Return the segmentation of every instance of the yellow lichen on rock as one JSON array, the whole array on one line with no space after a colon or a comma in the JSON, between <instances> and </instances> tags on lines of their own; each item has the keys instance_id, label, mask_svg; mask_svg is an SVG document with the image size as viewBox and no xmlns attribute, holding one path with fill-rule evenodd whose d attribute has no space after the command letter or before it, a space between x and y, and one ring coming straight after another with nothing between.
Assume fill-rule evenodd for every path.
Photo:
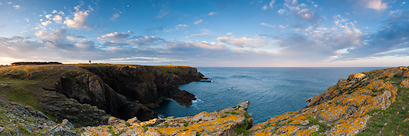
<instances>
[{"instance_id":1,"label":"yellow lichen on rock","mask_svg":"<svg viewBox=\"0 0 409 136\"><path fill-rule=\"evenodd\" d=\"M356 79L361 79L367 75L361 73L357 73L355 74L349 75L348 78L349 80Z\"/></svg>"},{"instance_id":2,"label":"yellow lichen on rock","mask_svg":"<svg viewBox=\"0 0 409 136\"><path fill-rule=\"evenodd\" d=\"M407 80L402 81L400 85L400 87L409 88L409 79L405 79Z\"/></svg>"},{"instance_id":3,"label":"yellow lichen on rock","mask_svg":"<svg viewBox=\"0 0 409 136\"><path fill-rule=\"evenodd\" d=\"M406 70L406 71L403 76L404 77L409 77L409 70Z\"/></svg>"},{"instance_id":4,"label":"yellow lichen on rock","mask_svg":"<svg viewBox=\"0 0 409 136\"><path fill-rule=\"evenodd\" d=\"M270 135L274 134L283 135L309 135L312 133L317 133L327 135L355 135L364 130L370 117L367 113L375 109L386 109L394 102L397 92L397 88L391 84L395 83L390 79L396 77L396 75L402 72L404 68L390 68L384 69L374 70L370 72L359 73L350 75L347 80L341 78L337 83L337 85L332 86L322 93L316 96L310 97L307 101L308 103L305 108L292 114L287 114L277 115L262 123L257 124L251 128L252 132L249 135ZM318 128L327 130L318 132ZM312 125L316 128L308 127ZM286 116L285 119L281 117ZM277 124L273 122L280 122Z\"/></svg>"},{"instance_id":5,"label":"yellow lichen on rock","mask_svg":"<svg viewBox=\"0 0 409 136\"><path fill-rule=\"evenodd\" d=\"M332 136L347 135L354 135L358 133L359 131L364 129L367 122L369 118L369 115L366 115L366 116L358 118L356 118L342 119L340 120L336 123L337 125L329 130L328 134Z\"/></svg>"},{"instance_id":6,"label":"yellow lichen on rock","mask_svg":"<svg viewBox=\"0 0 409 136\"><path fill-rule=\"evenodd\" d=\"M216 111L211 113L205 112L200 113L192 117L177 117L179 118L170 117L163 119L154 119L147 121L138 123L134 123L129 126L124 125L124 121L115 118L111 118L111 124L109 125L93 127L84 128L85 132L81 134L86 136L91 135L107 135L111 134L132 135L150 135L154 136L161 135L167 136L174 135L186 136L205 135L226 135L236 133L235 130L239 127L247 127L252 124L253 119L250 116L246 111L248 107L249 101L245 101L234 107L227 108L220 111ZM114 121L118 122L116 125Z\"/></svg>"},{"instance_id":7,"label":"yellow lichen on rock","mask_svg":"<svg viewBox=\"0 0 409 136\"><path fill-rule=\"evenodd\" d=\"M330 106L327 104L325 104L327 108L325 109L320 110L318 114L323 118L328 120L332 120L339 119L344 113L345 115L346 109L349 107L347 106L340 106L334 105Z\"/></svg>"}]
</instances>

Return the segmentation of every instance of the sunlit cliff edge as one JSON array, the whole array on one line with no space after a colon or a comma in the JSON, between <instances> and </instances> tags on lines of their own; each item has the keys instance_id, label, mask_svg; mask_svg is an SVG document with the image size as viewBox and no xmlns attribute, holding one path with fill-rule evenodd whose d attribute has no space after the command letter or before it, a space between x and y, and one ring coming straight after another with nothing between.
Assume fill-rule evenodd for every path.
<instances>
[{"instance_id":1,"label":"sunlit cliff edge","mask_svg":"<svg viewBox=\"0 0 409 136\"><path fill-rule=\"evenodd\" d=\"M322 93L306 100L308 103L305 108L297 111L290 111L280 115L272 115L265 113L266 116L271 116L271 118L265 122L252 125L252 113L247 113L247 109L251 106L251 102L246 101L219 111L209 112L203 112L191 117L170 117L161 119L157 118L142 122L136 117L128 119L122 119L108 115L104 116L106 119L106 124L83 127L79 127L71 124L71 119L63 120L62 123L56 123L51 119L40 111L26 105L11 102L0 102L0 114L5 115L0 119L3 130L0 127L0 132L5 135L12 135L17 133L39 135L82 135L86 136L101 135L162 135L166 136L171 135L185 135L189 136L204 135L314 135L409 135L409 115L408 107L409 99L409 72L408 67L391 68L381 69L349 75L347 79L340 78L336 85L330 87ZM43 126L36 128L32 126L39 123ZM10 108L20 109L22 110L10 110ZM99 106L93 106L97 111ZM13 80L13 84L18 82Z\"/></svg>"}]
</instances>

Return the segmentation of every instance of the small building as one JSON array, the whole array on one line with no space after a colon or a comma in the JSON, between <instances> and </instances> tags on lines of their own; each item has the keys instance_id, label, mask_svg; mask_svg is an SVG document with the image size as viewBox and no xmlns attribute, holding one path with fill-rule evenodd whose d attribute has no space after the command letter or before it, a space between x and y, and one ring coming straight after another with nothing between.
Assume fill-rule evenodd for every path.
<instances>
[{"instance_id":1,"label":"small building","mask_svg":"<svg viewBox=\"0 0 409 136\"><path fill-rule=\"evenodd\" d=\"M89 64L91 64L91 60L89 60Z\"/></svg>"}]
</instances>

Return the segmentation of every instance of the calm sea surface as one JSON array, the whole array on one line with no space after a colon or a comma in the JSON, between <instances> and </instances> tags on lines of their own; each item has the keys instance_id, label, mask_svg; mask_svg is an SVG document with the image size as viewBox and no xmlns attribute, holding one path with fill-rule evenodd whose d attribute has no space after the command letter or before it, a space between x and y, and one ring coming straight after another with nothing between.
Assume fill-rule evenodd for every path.
<instances>
[{"instance_id":1,"label":"calm sea surface","mask_svg":"<svg viewBox=\"0 0 409 136\"><path fill-rule=\"evenodd\" d=\"M306 104L305 100L311 97L321 93L331 86L336 84L339 78L346 78L351 74L361 72L366 72L377 69L382 69L379 67L327 68L224 68L198 67L198 71L202 73L207 77L212 79L212 82L194 82L184 85L180 85L180 89L193 93L197 99L191 106L187 107L180 106L178 103L172 100L163 100L160 108L153 109L158 113L160 117L174 116L175 117L192 116L203 111L211 112L234 106L243 101L250 101L249 113L253 113L254 124L263 122L276 115L289 111L295 111L304 108Z\"/></svg>"}]
</instances>

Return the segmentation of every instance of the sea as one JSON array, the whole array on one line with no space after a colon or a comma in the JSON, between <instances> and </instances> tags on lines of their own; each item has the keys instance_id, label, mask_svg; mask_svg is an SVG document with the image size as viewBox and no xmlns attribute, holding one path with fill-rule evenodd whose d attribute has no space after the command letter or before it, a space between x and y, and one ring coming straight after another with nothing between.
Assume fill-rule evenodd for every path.
<instances>
[{"instance_id":1,"label":"sea","mask_svg":"<svg viewBox=\"0 0 409 136\"><path fill-rule=\"evenodd\" d=\"M331 86L335 85L340 78L347 79L348 75L361 72L366 72L377 69L382 69L386 67L303 67L238 67L197 67L198 71L205 75L205 77L210 78L212 82L193 82L189 84L179 85L180 90L185 90L195 95L197 100L193 101L192 105L187 107L181 106L173 100L169 99L162 100L159 108L152 109L158 113L160 118L164 118L170 116L176 117L193 116L203 111L210 112L221 110L225 108L234 106L243 101L250 101L250 105L248 109L248 113L252 113L254 120L254 124L267 121L271 117L290 111L296 111L304 108L307 103L306 100L321 93Z\"/></svg>"}]
</instances>

